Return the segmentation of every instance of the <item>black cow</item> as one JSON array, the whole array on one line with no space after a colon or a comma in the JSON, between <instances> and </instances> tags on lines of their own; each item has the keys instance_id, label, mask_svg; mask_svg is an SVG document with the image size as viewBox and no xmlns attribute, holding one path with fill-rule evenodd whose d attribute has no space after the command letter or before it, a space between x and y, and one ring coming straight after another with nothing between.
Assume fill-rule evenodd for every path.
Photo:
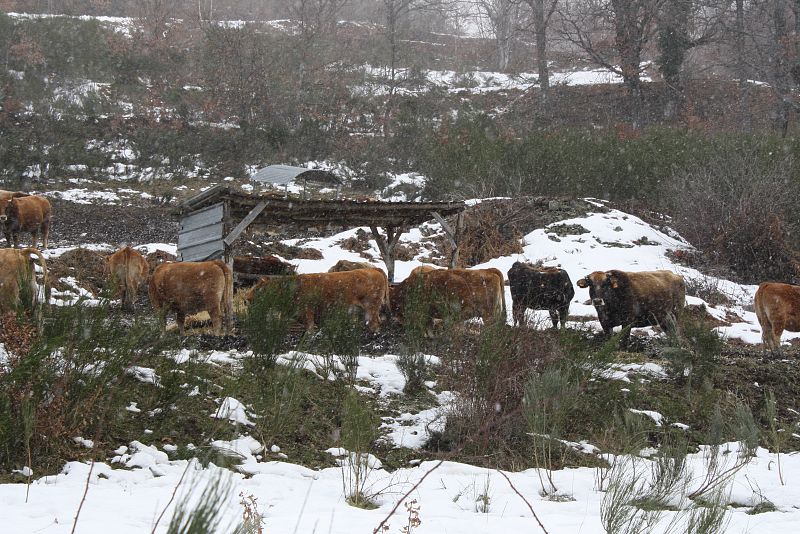
<instances>
[{"instance_id":1,"label":"black cow","mask_svg":"<svg viewBox=\"0 0 800 534\"><path fill-rule=\"evenodd\" d=\"M666 270L643 272L627 272L616 270L605 271L595 271L576 283L581 288L589 288L592 301L604 332L609 335L615 326L626 326L639 327L657 325L668 329L685 304L685 284L682 276Z\"/></svg>"},{"instance_id":2,"label":"black cow","mask_svg":"<svg viewBox=\"0 0 800 534\"><path fill-rule=\"evenodd\" d=\"M517 325L524 322L526 309L543 310L548 310L555 329L560 319L562 329L567 319L570 303L575 293L572 283L568 274L565 270L554 267L537 268L525 263L515 262L507 274L509 280L513 304L513 312L514 324Z\"/></svg>"}]
</instances>

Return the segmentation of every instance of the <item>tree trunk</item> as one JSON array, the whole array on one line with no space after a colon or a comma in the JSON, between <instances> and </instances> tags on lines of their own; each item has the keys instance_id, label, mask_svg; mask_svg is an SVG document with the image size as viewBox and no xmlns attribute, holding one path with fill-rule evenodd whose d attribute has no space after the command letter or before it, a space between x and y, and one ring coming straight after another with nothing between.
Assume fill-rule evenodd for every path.
<instances>
[{"instance_id":1,"label":"tree trunk","mask_svg":"<svg viewBox=\"0 0 800 534\"><path fill-rule=\"evenodd\" d=\"M788 37L788 26L785 0L774 0L774 30L773 51L775 90L778 97L777 108L775 114L775 127L785 137L788 131L788 124L790 104L789 96L790 90L789 74L787 66L787 60L783 47Z\"/></svg>"},{"instance_id":2,"label":"tree trunk","mask_svg":"<svg viewBox=\"0 0 800 534\"><path fill-rule=\"evenodd\" d=\"M738 105L739 121L743 131L748 132L751 130L752 124L748 106L748 96L746 76L744 41L745 36L744 21L744 0L736 0L735 36L736 73L739 83L739 100Z\"/></svg>"},{"instance_id":3,"label":"tree trunk","mask_svg":"<svg viewBox=\"0 0 800 534\"><path fill-rule=\"evenodd\" d=\"M642 36L637 13L637 0L612 0L612 4L615 14L615 45L620 58L620 68L624 83L627 89L629 100L629 111L632 123L635 128L640 128L642 118L642 96L640 72L641 60L641 40Z\"/></svg>"},{"instance_id":4,"label":"tree trunk","mask_svg":"<svg viewBox=\"0 0 800 534\"><path fill-rule=\"evenodd\" d=\"M546 28L546 21L544 0L534 0L530 3L532 10L532 18L535 35L537 71L540 90L540 104L545 105L549 98L549 92L550 88L549 79L549 69L547 63L546 47L547 43Z\"/></svg>"}]
</instances>

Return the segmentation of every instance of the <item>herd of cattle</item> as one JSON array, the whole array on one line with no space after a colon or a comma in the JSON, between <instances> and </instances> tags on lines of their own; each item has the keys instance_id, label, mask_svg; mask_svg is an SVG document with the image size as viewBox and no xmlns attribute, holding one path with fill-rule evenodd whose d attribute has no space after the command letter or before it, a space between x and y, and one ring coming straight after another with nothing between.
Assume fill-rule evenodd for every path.
<instances>
[{"instance_id":1,"label":"herd of cattle","mask_svg":"<svg viewBox=\"0 0 800 534\"><path fill-rule=\"evenodd\" d=\"M417 267L400 284L390 284L384 271L371 264L342 260L326 273L290 274L295 289L291 294L306 330L314 329L321 316L334 307L342 307L353 313L362 313L369 329L375 333L387 319L403 323L404 314L412 312L406 305L413 294L424 296L429 304L424 310L430 321L457 314L458 319L481 318L484 323L505 322L506 309L503 273L497 269L441 269L428 266ZM150 275L146 259L134 249L125 247L106 257L109 283L116 291L124 310L132 310L140 286L147 282L150 304L165 320L167 313L175 313L180 334L188 316L204 311L209 314L215 333L230 332L233 318L233 270L222 260L195 262L169 262L158 265ZM575 283L580 288L587 288L603 330L607 335L617 326L639 327L653 325L669 328L684 306L686 289L683 278L670 271L630 272L610 270L593 272ZM39 261L47 285L47 269L45 259L36 247L40 233L43 247L47 248L52 209L44 197L0 190L0 223L9 248L0 249L0 313L16 307L26 291L35 300L34 257ZM512 299L512 315L515 326L524 323L527 309L548 311L554 327L564 327L575 291L568 273L560 268L542 267L516 262L507 273ZM762 330L762 341L771 351L780 352L780 337L783 331L800 332L800 286L765 281L755 293L754 308ZM243 295L245 302L252 302L259 290L276 282L274 277L263 277ZM20 232L32 233L33 247L18 249Z\"/></svg>"}]
</instances>

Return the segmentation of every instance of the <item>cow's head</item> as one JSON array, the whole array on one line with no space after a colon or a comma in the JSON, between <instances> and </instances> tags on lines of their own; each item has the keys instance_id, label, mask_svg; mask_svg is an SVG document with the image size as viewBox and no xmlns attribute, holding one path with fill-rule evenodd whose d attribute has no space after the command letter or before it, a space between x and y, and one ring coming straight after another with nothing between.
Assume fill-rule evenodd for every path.
<instances>
[{"instance_id":1,"label":"cow's head","mask_svg":"<svg viewBox=\"0 0 800 534\"><path fill-rule=\"evenodd\" d=\"M591 300L593 305L598 308L606 306L607 303L614 300L613 296L621 288L621 280L612 271L606 272L596 271L577 281L578 287L585 288L589 288Z\"/></svg>"},{"instance_id":2,"label":"cow's head","mask_svg":"<svg viewBox=\"0 0 800 534\"><path fill-rule=\"evenodd\" d=\"M29 196L25 193L19 192L15 192L9 197L0 199L0 223L5 223L9 218L13 218L17 216L18 213L17 198Z\"/></svg>"}]
</instances>

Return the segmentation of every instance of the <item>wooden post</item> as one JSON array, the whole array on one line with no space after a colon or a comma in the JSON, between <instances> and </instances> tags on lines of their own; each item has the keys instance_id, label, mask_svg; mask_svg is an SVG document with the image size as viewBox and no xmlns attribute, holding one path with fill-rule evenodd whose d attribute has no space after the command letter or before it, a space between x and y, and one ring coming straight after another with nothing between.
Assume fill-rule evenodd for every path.
<instances>
[{"instance_id":1,"label":"wooden post","mask_svg":"<svg viewBox=\"0 0 800 534\"><path fill-rule=\"evenodd\" d=\"M382 236L376 226L370 226L373 237L375 240L387 269L387 275L390 282L394 282L394 266L395 259L394 257L395 249L400 237L405 230L403 227L387 226L385 229L386 237Z\"/></svg>"},{"instance_id":2,"label":"wooden post","mask_svg":"<svg viewBox=\"0 0 800 534\"><path fill-rule=\"evenodd\" d=\"M434 218L441 226L445 233L446 240L447 240L451 247L451 258L449 264L449 268L452 269L457 267L459 256L459 248L461 235L463 231L463 212L458 212L455 231L438 212L432 211L431 213Z\"/></svg>"}]
</instances>

